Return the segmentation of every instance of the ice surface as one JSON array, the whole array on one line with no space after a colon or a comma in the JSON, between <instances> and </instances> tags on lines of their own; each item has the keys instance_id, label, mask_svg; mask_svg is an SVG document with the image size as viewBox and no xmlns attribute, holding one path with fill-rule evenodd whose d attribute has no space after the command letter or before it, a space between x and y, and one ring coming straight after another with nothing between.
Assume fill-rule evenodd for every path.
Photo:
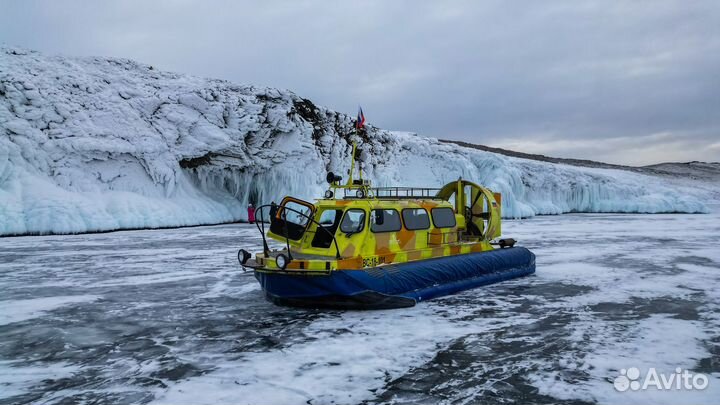
<instances>
[{"instance_id":1,"label":"ice surface","mask_svg":"<svg viewBox=\"0 0 720 405\"><path fill-rule=\"evenodd\" d=\"M45 312L50 311L65 305L92 301L100 297L89 295L80 295L78 296L57 296L41 298L36 298L24 300L16 300L0 301L0 307L2 310L0 313L0 326L7 324L28 320L37 317L42 316Z\"/></svg>"},{"instance_id":2,"label":"ice surface","mask_svg":"<svg viewBox=\"0 0 720 405\"><path fill-rule=\"evenodd\" d=\"M548 395L558 399L605 403L651 404L704 403L711 397L720 397L720 372L710 376L712 383L704 390L686 390L682 393L681 400L674 394L652 388L645 391L630 391L622 392L605 389L611 376L618 375L621 368L636 367L644 372L650 368L655 368L658 373L673 374L678 367L689 370L694 370L707 353L707 349L702 344L711 339L702 323L678 319L661 315L654 315L642 320L610 324L599 324L591 318L586 320L584 327L579 323L575 331L577 340L584 340L582 351L590 353L577 358L574 353L561 360L559 369L529 376L532 383L538 387L541 394ZM590 380L580 385L572 381L568 381L561 376L569 368L577 368L591 376Z\"/></svg>"},{"instance_id":3,"label":"ice surface","mask_svg":"<svg viewBox=\"0 0 720 405\"><path fill-rule=\"evenodd\" d=\"M3 238L0 254L5 260L0 272L3 305L33 316L0 326L0 403L121 403L266 404L307 403L319 404L478 403L558 403L567 402L656 404L661 403L714 404L720 395L720 366L717 361L720 338L720 215L714 206L711 215L566 214L503 222L506 233L537 254L537 272L533 275L396 310L365 312L317 311L277 307L265 301L253 276L237 269L236 247L259 251L261 241L255 228L245 224L63 236ZM704 391L616 392L611 383L623 367L655 368L666 373L680 367L709 375L710 385Z\"/></svg>"},{"instance_id":4,"label":"ice surface","mask_svg":"<svg viewBox=\"0 0 720 405\"><path fill-rule=\"evenodd\" d=\"M71 377L80 367L61 363L55 363L25 367L17 366L12 366L13 362L9 361L0 360L0 400L24 394L27 391L32 389L44 380L51 380Z\"/></svg>"},{"instance_id":5,"label":"ice surface","mask_svg":"<svg viewBox=\"0 0 720 405\"><path fill-rule=\"evenodd\" d=\"M503 194L503 213L508 218L568 212L703 212L706 193L667 182L661 178L616 170L583 168L513 158L442 142L412 134L369 128L367 138L354 135L351 117L312 104L288 91L242 85L159 71L151 66L123 59L56 57L13 48L0 48L0 235L36 233L72 233L104 230L220 223L246 219L247 202L268 203L288 194L310 199L322 195L326 171L347 172L352 140L357 141L366 159L363 167L376 185L440 186L461 176L486 185Z\"/></svg>"},{"instance_id":6,"label":"ice surface","mask_svg":"<svg viewBox=\"0 0 720 405\"><path fill-rule=\"evenodd\" d=\"M372 389L383 385L389 379L406 373L413 364L421 364L432 360L439 343L448 341L458 334L489 333L505 328L532 322L522 315L511 319L482 321L472 318L473 308L460 306L451 312L438 314L438 306L422 306L411 314L393 311L349 312L319 320L306 327L303 333L314 338L309 342L293 345L284 350L248 354L238 361L228 363L220 361L216 370L209 374L173 386L157 400L157 404L201 404L238 403L249 404L268 403L279 404L312 402L321 404L342 403L352 404L373 398ZM349 333L337 329L340 324ZM420 320L433 319L432 324ZM238 373L239 368L245 370L242 374ZM503 305L507 311L511 305Z\"/></svg>"}]
</instances>

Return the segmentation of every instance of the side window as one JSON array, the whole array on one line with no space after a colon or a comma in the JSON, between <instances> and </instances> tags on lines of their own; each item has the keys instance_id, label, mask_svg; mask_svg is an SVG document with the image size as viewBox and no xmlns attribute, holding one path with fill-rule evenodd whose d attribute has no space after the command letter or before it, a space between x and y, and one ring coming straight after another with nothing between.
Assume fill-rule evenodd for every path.
<instances>
[{"instance_id":1,"label":"side window","mask_svg":"<svg viewBox=\"0 0 720 405\"><path fill-rule=\"evenodd\" d=\"M417 230L428 229L430 226L430 220L428 214L426 210L422 208L407 208L402 210L402 215L404 224L406 229L411 230Z\"/></svg>"},{"instance_id":2,"label":"side window","mask_svg":"<svg viewBox=\"0 0 720 405\"><path fill-rule=\"evenodd\" d=\"M321 226L331 226L335 224L338 217L342 214L341 210L328 209L322 212L318 221Z\"/></svg>"},{"instance_id":3,"label":"side window","mask_svg":"<svg viewBox=\"0 0 720 405\"><path fill-rule=\"evenodd\" d=\"M394 209L376 209L371 211L370 226L371 231L376 233L383 232L392 232L401 230L402 227L399 213Z\"/></svg>"},{"instance_id":4,"label":"side window","mask_svg":"<svg viewBox=\"0 0 720 405\"><path fill-rule=\"evenodd\" d=\"M448 207L442 207L438 208L433 208L431 211L433 223L436 228L447 228L456 226L456 223L454 211Z\"/></svg>"},{"instance_id":5,"label":"side window","mask_svg":"<svg viewBox=\"0 0 720 405\"><path fill-rule=\"evenodd\" d=\"M356 233L360 232L364 229L365 221L365 211L358 209L350 209L346 211L346 212L341 223L340 228L341 232L346 233Z\"/></svg>"}]
</instances>

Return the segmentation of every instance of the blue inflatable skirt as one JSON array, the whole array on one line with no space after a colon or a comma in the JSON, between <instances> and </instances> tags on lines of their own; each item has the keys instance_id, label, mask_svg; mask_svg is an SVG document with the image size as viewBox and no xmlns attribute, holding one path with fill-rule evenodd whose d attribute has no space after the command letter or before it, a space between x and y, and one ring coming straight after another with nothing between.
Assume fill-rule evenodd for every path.
<instances>
[{"instance_id":1,"label":"blue inflatable skirt","mask_svg":"<svg viewBox=\"0 0 720 405\"><path fill-rule=\"evenodd\" d=\"M523 246L483 252L443 257L404 263L386 265L358 270L337 270L325 275L303 275L277 274L255 271L255 275L269 300L280 305L323 308L362 309L383 309L413 306L418 302L481 286L527 275L535 272L535 255Z\"/></svg>"}]
</instances>

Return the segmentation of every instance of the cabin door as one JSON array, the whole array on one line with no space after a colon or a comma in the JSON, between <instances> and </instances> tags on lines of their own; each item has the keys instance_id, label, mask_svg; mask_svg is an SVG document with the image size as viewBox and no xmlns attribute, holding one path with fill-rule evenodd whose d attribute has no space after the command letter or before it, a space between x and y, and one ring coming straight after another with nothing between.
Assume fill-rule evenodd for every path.
<instances>
[{"instance_id":1,"label":"cabin door","mask_svg":"<svg viewBox=\"0 0 720 405\"><path fill-rule=\"evenodd\" d=\"M319 213L318 224L314 235L311 244L312 247L323 248L328 248L332 246L334 236L340 224L343 212L341 209L336 209L326 209Z\"/></svg>"},{"instance_id":2,"label":"cabin door","mask_svg":"<svg viewBox=\"0 0 720 405\"><path fill-rule=\"evenodd\" d=\"M297 241L302 238L315 211L315 206L309 202L290 197L285 197L282 201L278 208L271 212L271 222L270 231L275 234L283 237L287 237L290 241Z\"/></svg>"},{"instance_id":3,"label":"cabin door","mask_svg":"<svg viewBox=\"0 0 720 405\"><path fill-rule=\"evenodd\" d=\"M343 215L336 237L343 257L350 257L360 255L365 236L365 229L367 220L367 216L364 210L360 209L348 209Z\"/></svg>"}]
</instances>

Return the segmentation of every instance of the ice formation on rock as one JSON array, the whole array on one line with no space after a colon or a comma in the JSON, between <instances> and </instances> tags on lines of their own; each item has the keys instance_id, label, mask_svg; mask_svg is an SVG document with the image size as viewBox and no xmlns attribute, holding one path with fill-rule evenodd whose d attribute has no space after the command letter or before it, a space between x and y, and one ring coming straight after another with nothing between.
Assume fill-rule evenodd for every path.
<instances>
[{"instance_id":1,"label":"ice formation on rock","mask_svg":"<svg viewBox=\"0 0 720 405\"><path fill-rule=\"evenodd\" d=\"M393 132L369 127L366 136L356 136L349 116L317 106L291 92L159 71L151 66L124 59L47 56L23 49L0 48L0 235L47 233L62 233L220 223L246 219L246 203L277 201L287 193L310 199L323 193L326 170L345 173L353 139L358 142L366 161L363 168L376 185L438 186L462 176L503 193L503 214L508 217L574 212L702 212L706 209L699 199L664 183L663 179L620 170L584 168L515 158L449 144L408 133Z\"/></svg>"}]
</instances>

